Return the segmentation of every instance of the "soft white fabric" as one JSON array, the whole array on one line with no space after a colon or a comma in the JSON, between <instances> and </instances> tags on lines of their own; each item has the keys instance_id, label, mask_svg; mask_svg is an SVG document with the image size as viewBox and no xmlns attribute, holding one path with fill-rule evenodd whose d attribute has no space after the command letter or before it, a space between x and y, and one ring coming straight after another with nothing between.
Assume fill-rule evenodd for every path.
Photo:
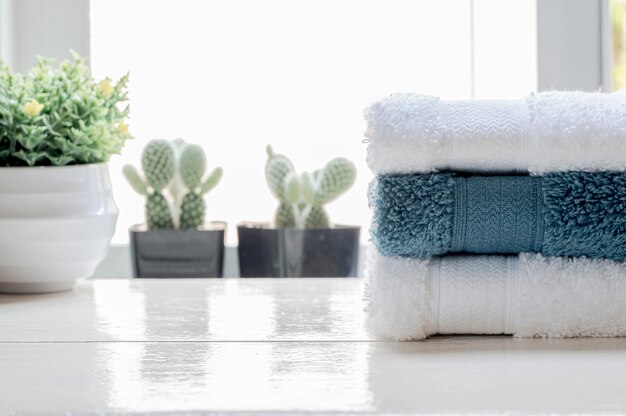
<instances>
[{"instance_id":1,"label":"soft white fabric","mask_svg":"<svg viewBox=\"0 0 626 416\"><path fill-rule=\"evenodd\" d=\"M411 340L422 339L435 334L512 334L519 337L569 337L590 336L603 337L626 336L626 264L602 259L547 257L536 254L522 254L518 256L449 256L424 260L383 256L371 250L368 257L366 295L368 320L371 331L379 337L397 340Z\"/></svg>"},{"instance_id":2,"label":"soft white fabric","mask_svg":"<svg viewBox=\"0 0 626 416\"><path fill-rule=\"evenodd\" d=\"M613 170L622 171L626 169L626 93L543 92L518 100L475 100L445 101L435 97L409 93L392 95L375 103L366 110L368 153L368 164L375 173L408 173L444 170L465 170L477 172L526 172L537 173L572 170L600 171Z\"/></svg>"}]
</instances>

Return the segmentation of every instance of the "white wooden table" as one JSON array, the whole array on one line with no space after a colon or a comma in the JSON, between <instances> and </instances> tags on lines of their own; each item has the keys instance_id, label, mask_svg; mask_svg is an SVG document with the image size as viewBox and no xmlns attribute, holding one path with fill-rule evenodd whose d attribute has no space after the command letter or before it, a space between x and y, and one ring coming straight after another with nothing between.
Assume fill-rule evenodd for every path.
<instances>
[{"instance_id":1,"label":"white wooden table","mask_svg":"<svg viewBox=\"0 0 626 416\"><path fill-rule=\"evenodd\" d=\"M204 279L196 280L85 280L73 292L34 296L0 296L0 414L23 411L76 412L225 411L291 411L425 413L497 413L504 412L539 413L626 413L626 339L518 340L507 337L437 337L425 342L401 343L375 341L365 330L362 299L363 283L361 279Z\"/></svg>"}]
</instances>

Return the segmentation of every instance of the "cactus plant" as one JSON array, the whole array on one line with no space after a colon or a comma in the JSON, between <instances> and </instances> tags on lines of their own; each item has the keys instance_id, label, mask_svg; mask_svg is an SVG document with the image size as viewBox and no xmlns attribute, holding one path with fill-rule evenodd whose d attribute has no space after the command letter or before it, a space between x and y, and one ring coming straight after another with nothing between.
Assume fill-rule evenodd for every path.
<instances>
[{"instance_id":1,"label":"cactus plant","mask_svg":"<svg viewBox=\"0 0 626 416\"><path fill-rule=\"evenodd\" d=\"M148 143L143 150L141 159L143 178L133 165L124 165L123 173L133 189L138 193L146 197L146 221L149 229L178 228L189 229L198 228L203 225L206 209L204 196L218 184L222 175L222 169L218 167L205 177L206 167L206 159L203 149L195 144L187 144L181 139L177 139L171 142L163 139L156 139Z\"/></svg>"},{"instance_id":2,"label":"cactus plant","mask_svg":"<svg viewBox=\"0 0 626 416\"><path fill-rule=\"evenodd\" d=\"M336 199L353 185L356 177L356 169L353 163L345 158L336 158L327 163L324 167L311 173L307 172L297 173L293 164L286 156L275 153L270 145L266 149L268 157L265 168L266 181L271 192L279 201L274 218L274 226L281 228L293 227L300 228L327 228L332 225L324 205Z\"/></svg>"}]
</instances>

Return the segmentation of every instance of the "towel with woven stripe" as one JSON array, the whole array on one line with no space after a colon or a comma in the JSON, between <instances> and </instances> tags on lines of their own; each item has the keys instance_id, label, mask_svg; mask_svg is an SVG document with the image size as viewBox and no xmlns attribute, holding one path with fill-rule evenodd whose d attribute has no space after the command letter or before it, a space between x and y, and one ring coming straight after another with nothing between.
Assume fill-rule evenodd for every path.
<instances>
[{"instance_id":1,"label":"towel with woven stripe","mask_svg":"<svg viewBox=\"0 0 626 416\"><path fill-rule=\"evenodd\" d=\"M551 256L581 256L626 260L626 173L610 172L556 172L540 176L464 176L454 173L443 173L400 175L379 175L370 188L370 203L374 213L371 228L372 241L383 255L423 258L451 253L482 253L486 254L536 252Z\"/></svg>"},{"instance_id":2,"label":"towel with woven stripe","mask_svg":"<svg viewBox=\"0 0 626 416\"><path fill-rule=\"evenodd\" d=\"M573 337L588 336L601 337L626 336L626 267L624 263L600 259L551 257L544 257L538 254L523 254L515 256L490 256L484 255L448 256L423 260L399 257L388 257L372 252L368 257L366 295L369 328L377 336L399 340L417 340L436 334L510 334L520 337Z\"/></svg>"},{"instance_id":3,"label":"towel with woven stripe","mask_svg":"<svg viewBox=\"0 0 626 416\"><path fill-rule=\"evenodd\" d=\"M365 112L367 127L365 134L368 142L368 164L375 173L410 173L448 170L477 172L538 173L557 171L624 171L626 167L626 93L559 92L540 92L520 100L469 100L447 101L431 96L410 93L394 94L371 105Z\"/></svg>"}]
</instances>

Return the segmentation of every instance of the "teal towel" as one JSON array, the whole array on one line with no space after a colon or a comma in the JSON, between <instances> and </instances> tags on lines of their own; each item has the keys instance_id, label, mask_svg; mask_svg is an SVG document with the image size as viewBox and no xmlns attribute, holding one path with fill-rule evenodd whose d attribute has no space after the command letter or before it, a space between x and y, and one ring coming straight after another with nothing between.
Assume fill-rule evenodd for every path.
<instances>
[{"instance_id":1,"label":"teal towel","mask_svg":"<svg viewBox=\"0 0 626 416\"><path fill-rule=\"evenodd\" d=\"M548 174L544 176L462 176L450 173L399 175L379 175L373 183L370 192L370 203L373 209L372 240L382 254L424 258L455 252L492 254L503 253L538 252L550 256L583 256L626 260L626 173L610 173L569 172Z\"/></svg>"}]
</instances>

